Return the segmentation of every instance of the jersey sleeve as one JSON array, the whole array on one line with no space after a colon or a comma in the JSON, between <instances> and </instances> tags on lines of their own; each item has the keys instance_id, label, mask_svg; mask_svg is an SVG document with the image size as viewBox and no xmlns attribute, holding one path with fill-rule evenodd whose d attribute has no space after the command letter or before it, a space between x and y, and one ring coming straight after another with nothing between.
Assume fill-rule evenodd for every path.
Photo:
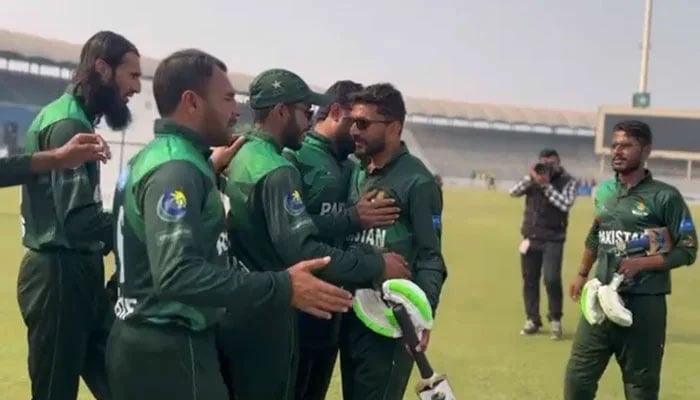
<instances>
[{"instance_id":1,"label":"jersey sleeve","mask_svg":"<svg viewBox=\"0 0 700 400\"><path fill-rule=\"evenodd\" d=\"M447 270L441 249L441 233L442 205L439 188L436 182L432 179L424 183L414 186L410 191L409 209L417 253L417 257L414 268L414 281L426 294L434 310L437 309L443 284L447 276Z\"/></svg>"},{"instance_id":2,"label":"jersey sleeve","mask_svg":"<svg viewBox=\"0 0 700 400\"><path fill-rule=\"evenodd\" d=\"M672 250L665 254L664 259L667 268L671 269L681 266L693 264L696 258L697 252L697 236L693 220L691 214L687 205L681 194L677 190L661 198L661 203L663 210L663 218L672 240L673 246Z\"/></svg>"},{"instance_id":3,"label":"jersey sleeve","mask_svg":"<svg viewBox=\"0 0 700 400\"><path fill-rule=\"evenodd\" d=\"M301 179L298 171L292 167L280 167L269 173L262 182L262 199L265 217L272 244L286 265L292 265L303 260L327 256L331 256L331 262L323 269L319 276L323 279L335 284L368 286L383 275L384 260L379 253L367 253L359 250L351 249L344 251L321 242L318 238L318 230L306 210L301 193Z\"/></svg>"},{"instance_id":4,"label":"jersey sleeve","mask_svg":"<svg viewBox=\"0 0 700 400\"><path fill-rule=\"evenodd\" d=\"M0 187L7 187L24 184L30 181L34 174L31 165L31 155L21 155L17 156L13 156L0 158Z\"/></svg>"},{"instance_id":5,"label":"jersey sleeve","mask_svg":"<svg viewBox=\"0 0 700 400\"><path fill-rule=\"evenodd\" d=\"M206 194L209 190L206 179L196 167L185 161L172 161L162 165L139 185L137 192L137 201L144 219L148 256L154 287L160 298L199 306L222 307L234 307L243 303L276 308L291 306L291 281L287 271L275 272L243 272L224 265L214 265L206 261L203 245L198 241L202 236L202 220ZM163 199L172 199L166 204Z\"/></svg>"},{"instance_id":6,"label":"jersey sleeve","mask_svg":"<svg viewBox=\"0 0 700 400\"><path fill-rule=\"evenodd\" d=\"M595 254L598 250L599 240L599 220L596 216L593 221L585 239L585 247L590 250Z\"/></svg>"},{"instance_id":7,"label":"jersey sleeve","mask_svg":"<svg viewBox=\"0 0 700 400\"><path fill-rule=\"evenodd\" d=\"M61 219L68 238L77 243L99 240L104 244L104 250L105 254L112 250L112 218L111 214L103 210L99 183L100 179L99 162L87 162L74 169L51 170L50 174L57 219ZM45 137L46 149L55 149L64 145L76 134L82 132L91 132L92 128L77 120L66 119L56 123L49 128Z\"/></svg>"}]
</instances>

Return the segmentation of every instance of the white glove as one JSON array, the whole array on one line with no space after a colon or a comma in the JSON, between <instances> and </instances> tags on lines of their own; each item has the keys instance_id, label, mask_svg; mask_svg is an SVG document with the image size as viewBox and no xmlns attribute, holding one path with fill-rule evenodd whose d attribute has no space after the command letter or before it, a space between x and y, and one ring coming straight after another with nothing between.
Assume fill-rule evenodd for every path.
<instances>
[{"instance_id":1,"label":"white glove","mask_svg":"<svg viewBox=\"0 0 700 400\"><path fill-rule=\"evenodd\" d=\"M632 325L633 321L633 317L631 312L625 306L617 291L618 288L624 279L624 275L617 273L615 273L610 284L602 286L598 289L598 299L601 307L607 318L616 324L624 327L628 327Z\"/></svg>"},{"instance_id":2,"label":"white glove","mask_svg":"<svg viewBox=\"0 0 700 400\"><path fill-rule=\"evenodd\" d=\"M590 280L584 285L580 299L580 303L581 311L584 317L590 325L597 325L602 323L605 319L605 315L599 303L598 296L598 292L602 284L596 277L595 279Z\"/></svg>"}]
</instances>

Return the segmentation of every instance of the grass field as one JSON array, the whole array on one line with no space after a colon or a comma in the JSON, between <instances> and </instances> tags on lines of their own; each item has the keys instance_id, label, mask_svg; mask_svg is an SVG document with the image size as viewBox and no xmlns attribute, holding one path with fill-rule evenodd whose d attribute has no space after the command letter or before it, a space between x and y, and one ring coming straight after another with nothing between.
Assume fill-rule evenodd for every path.
<instances>
[{"instance_id":1,"label":"grass field","mask_svg":"<svg viewBox=\"0 0 700 400\"><path fill-rule=\"evenodd\" d=\"M518 332L524 320L520 286L521 282L517 249L523 204L502 193L452 190L446 193L446 204L443 217L444 235L444 251L449 271L428 355L439 371L447 373L460 399L481 400L511 400L516 399L561 400L562 378L570 347L573 330L579 317L575 303L567 300L564 312L565 340L552 342L546 333L535 337L520 337ZM29 384L26 371L26 350L25 333L16 302L16 283L17 269L23 250L19 244L19 222L17 216L17 193L15 189L0 190L0 224L2 264L0 279L0 399L16 400L29 397ZM682 268L674 272L674 294L670 297L667 342L660 398L667 400L700 399L700 381L697 374L700 369L700 315L697 301L693 300L692 292L700 287L700 273L694 268ZM590 199L580 198L572 211L569 239L566 246L564 280L567 285L577 266L584 236L589 225L591 213ZM618 368L613 358L601 382L598 400L624 399ZM328 400L341 399L337 373ZM80 399L92 399L82 385ZM405 399L416 398L409 389ZM696 217L700 215L698 206L692 209ZM545 296L542 307L547 305Z\"/></svg>"}]
</instances>

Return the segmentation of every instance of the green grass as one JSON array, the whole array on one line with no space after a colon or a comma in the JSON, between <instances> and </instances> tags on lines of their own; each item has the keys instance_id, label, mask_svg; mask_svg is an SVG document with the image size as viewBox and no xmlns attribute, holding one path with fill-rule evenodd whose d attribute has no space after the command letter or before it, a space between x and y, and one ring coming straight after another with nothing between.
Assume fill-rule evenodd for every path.
<instances>
[{"instance_id":1,"label":"green grass","mask_svg":"<svg viewBox=\"0 0 700 400\"><path fill-rule=\"evenodd\" d=\"M518 332L524 320L521 296L521 281L517 248L519 241L519 227L522 216L523 201L510 199L503 193L452 190L446 193L446 204L443 218L444 232L444 250L449 272L428 354L437 370L447 373L460 399L511 400L516 398L546 400L561 399L563 373L570 348L573 329L579 317L575 304L567 300L564 312L565 339L554 343L544 334L533 337L520 337ZM16 285L17 267L23 252L19 242L18 197L15 189L0 190L0 225L2 264L0 280L0 399L29 398L29 384L26 371L26 351L25 331L19 315L16 299ZM700 381L696 378L700 367L700 313L691 292L700 287L700 276L695 268L682 268L673 272L674 292L669 301L668 337L662 380L661 398L665 400L700 398ZM567 285L578 264L584 236L589 225L591 213L590 199L580 198L572 211L570 232L565 255L564 280ZM618 368L613 358L601 382L598 400L624 399ZM328 400L341 399L337 372ZM92 398L82 385L80 399ZM415 398L410 387L406 399ZM693 207L694 214L698 215L699 207ZM547 304L544 296L542 307Z\"/></svg>"}]
</instances>

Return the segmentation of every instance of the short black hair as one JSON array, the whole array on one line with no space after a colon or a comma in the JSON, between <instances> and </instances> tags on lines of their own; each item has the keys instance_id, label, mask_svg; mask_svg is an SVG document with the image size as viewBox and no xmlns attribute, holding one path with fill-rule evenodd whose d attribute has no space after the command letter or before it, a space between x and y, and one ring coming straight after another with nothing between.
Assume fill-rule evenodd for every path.
<instances>
[{"instance_id":1,"label":"short black hair","mask_svg":"<svg viewBox=\"0 0 700 400\"><path fill-rule=\"evenodd\" d=\"M329 114L332 103L337 103L343 107L347 107L351 104L350 99L352 94L360 91L364 88L362 84L349 80L339 80L329 87L325 93L329 97L333 100L331 104L319 108L316 113L316 120L319 121L324 120Z\"/></svg>"},{"instance_id":2,"label":"short black hair","mask_svg":"<svg viewBox=\"0 0 700 400\"><path fill-rule=\"evenodd\" d=\"M205 52L197 49L186 49L175 52L161 61L155 71L153 82L153 91L157 108L161 116L167 116L173 113L180 102L182 94L187 90L191 90L202 96L206 95L206 88L209 80L212 76L216 67L227 73L227 67L224 62Z\"/></svg>"},{"instance_id":3,"label":"short black hair","mask_svg":"<svg viewBox=\"0 0 700 400\"><path fill-rule=\"evenodd\" d=\"M406 113L405 103L401 92L392 85L388 83L378 83L369 86L358 92L352 94L350 100L352 104L368 104L376 106L380 114L392 120L399 121L402 125L405 121Z\"/></svg>"},{"instance_id":4,"label":"short black hair","mask_svg":"<svg viewBox=\"0 0 700 400\"><path fill-rule=\"evenodd\" d=\"M651 129L649 125L639 120L624 120L615 124L612 131L613 133L617 131L623 131L627 135L636 139L642 146L651 145L652 143L652 134Z\"/></svg>"},{"instance_id":5,"label":"short black hair","mask_svg":"<svg viewBox=\"0 0 700 400\"><path fill-rule=\"evenodd\" d=\"M96 61L100 59L107 63L113 70L122 63L124 56L131 51L140 57L138 50L134 44L121 35L111 31L99 31L87 40L81 50L79 63L74 72L73 78L73 82L77 84L85 84L92 78L95 72L94 67Z\"/></svg>"},{"instance_id":6,"label":"short black hair","mask_svg":"<svg viewBox=\"0 0 700 400\"><path fill-rule=\"evenodd\" d=\"M559 156L558 152L554 149L549 148L545 148L540 151L539 156L541 158L546 158L556 156L558 159L559 157Z\"/></svg>"}]
</instances>

